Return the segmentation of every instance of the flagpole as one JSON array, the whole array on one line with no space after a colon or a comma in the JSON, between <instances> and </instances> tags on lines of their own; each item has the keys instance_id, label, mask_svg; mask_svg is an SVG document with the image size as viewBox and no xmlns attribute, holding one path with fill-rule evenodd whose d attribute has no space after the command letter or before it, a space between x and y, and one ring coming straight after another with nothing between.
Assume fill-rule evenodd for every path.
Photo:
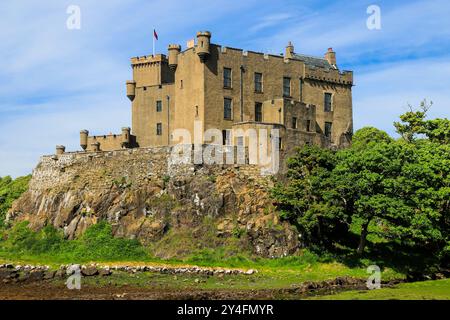
<instances>
[{"instance_id":1,"label":"flagpole","mask_svg":"<svg viewBox=\"0 0 450 320\"><path fill-rule=\"evenodd\" d=\"M153 42L153 56L155 56L155 39L154 32L152 36Z\"/></svg>"}]
</instances>

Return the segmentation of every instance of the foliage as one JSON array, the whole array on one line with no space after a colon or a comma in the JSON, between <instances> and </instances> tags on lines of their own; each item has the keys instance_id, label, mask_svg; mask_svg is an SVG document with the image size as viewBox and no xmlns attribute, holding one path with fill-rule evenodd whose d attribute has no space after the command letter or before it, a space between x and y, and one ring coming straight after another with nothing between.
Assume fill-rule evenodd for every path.
<instances>
[{"instance_id":1,"label":"foliage","mask_svg":"<svg viewBox=\"0 0 450 320\"><path fill-rule=\"evenodd\" d=\"M11 206L14 200L18 199L22 193L28 189L28 184L31 178L31 176L20 177L14 180L8 176L6 177L0 178L0 226L2 226L6 214L8 210Z\"/></svg>"},{"instance_id":2,"label":"foliage","mask_svg":"<svg viewBox=\"0 0 450 320\"><path fill-rule=\"evenodd\" d=\"M450 148L446 134L447 126L446 121L425 120L426 111L405 113L401 118L405 125L396 123L397 129L404 139L393 140L385 133L374 128L364 128L356 132L353 147L335 152L314 147L307 146L299 151L288 163L287 183L278 185L273 191L273 195L277 202L283 217L295 223L304 237L304 241L311 246L319 244L323 247L351 246L360 256L364 251L371 232L376 234L379 242L378 248L389 246L406 253L420 252L422 267L447 263L449 259L450 237ZM354 241L352 233L358 231L358 242ZM416 134L424 134L426 138L417 139ZM444 122L443 128L438 126Z\"/></svg>"},{"instance_id":3,"label":"foliage","mask_svg":"<svg viewBox=\"0 0 450 320\"><path fill-rule=\"evenodd\" d=\"M431 108L433 102L429 103L425 100L420 103L419 110L415 110L410 105L410 111L400 116L401 122L395 122L394 125L398 132L406 141L411 142L415 140L418 136L423 135L427 137L430 141L445 144L450 144L450 120L446 118L442 119L438 118L436 119L426 120L427 111Z\"/></svg>"}]
</instances>

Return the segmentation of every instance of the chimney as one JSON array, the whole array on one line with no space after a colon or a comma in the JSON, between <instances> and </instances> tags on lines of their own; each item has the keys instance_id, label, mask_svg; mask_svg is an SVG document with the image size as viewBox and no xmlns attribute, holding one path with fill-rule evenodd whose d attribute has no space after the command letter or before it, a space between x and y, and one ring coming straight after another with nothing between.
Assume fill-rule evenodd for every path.
<instances>
[{"instance_id":1,"label":"chimney","mask_svg":"<svg viewBox=\"0 0 450 320\"><path fill-rule=\"evenodd\" d=\"M286 48L285 58L292 59L294 56L294 47L291 41L289 41L288 46Z\"/></svg>"},{"instance_id":2,"label":"chimney","mask_svg":"<svg viewBox=\"0 0 450 320\"><path fill-rule=\"evenodd\" d=\"M336 66L336 54L333 50L332 48L328 48L328 50L326 54L325 53L325 58L328 62L330 64L334 66Z\"/></svg>"}]
</instances>

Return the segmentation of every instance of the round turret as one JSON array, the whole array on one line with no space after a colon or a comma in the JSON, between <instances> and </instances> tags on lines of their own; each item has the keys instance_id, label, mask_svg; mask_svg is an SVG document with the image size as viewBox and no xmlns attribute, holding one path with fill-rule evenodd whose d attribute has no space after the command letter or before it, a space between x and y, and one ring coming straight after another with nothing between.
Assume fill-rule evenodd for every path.
<instances>
[{"instance_id":1,"label":"round turret","mask_svg":"<svg viewBox=\"0 0 450 320\"><path fill-rule=\"evenodd\" d=\"M209 58L210 54L210 43L211 33L207 31L202 31L197 33L197 42L196 51L202 62L204 62Z\"/></svg>"},{"instance_id":2,"label":"round turret","mask_svg":"<svg viewBox=\"0 0 450 320\"><path fill-rule=\"evenodd\" d=\"M85 151L87 147L88 143L88 139L89 131L87 130L81 130L80 133L80 144L81 148Z\"/></svg>"},{"instance_id":3,"label":"round turret","mask_svg":"<svg viewBox=\"0 0 450 320\"><path fill-rule=\"evenodd\" d=\"M127 97L131 100L129 101L133 101L135 97L136 82L132 80L126 82L127 93Z\"/></svg>"},{"instance_id":4,"label":"round turret","mask_svg":"<svg viewBox=\"0 0 450 320\"><path fill-rule=\"evenodd\" d=\"M180 45L172 44L168 46L169 62L169 68L174 71L176 70L178 63L178 56L181 50L181 46Z\"/></svg>"},{"instance_id":5,"label":"round turret","mask_svg":"<svg viewBox=\"0 0 450 320\"><path fill-rule=\"evenodd\" d=\"M130 141L130 133L131 129L128 127L123 127L122 130L122 147L125 148L129 145Z\"/></svg>"},{"instance_id":6,"label":"round turret","mask_svg":"<svg viewBox=\"0 0 450 320\"><path fill-rule=\"evenodd\" d=\"M57 145L56 148L56 155L61 155L65 153L65 146L61 145Z\"/></svg>"}]
</instances>

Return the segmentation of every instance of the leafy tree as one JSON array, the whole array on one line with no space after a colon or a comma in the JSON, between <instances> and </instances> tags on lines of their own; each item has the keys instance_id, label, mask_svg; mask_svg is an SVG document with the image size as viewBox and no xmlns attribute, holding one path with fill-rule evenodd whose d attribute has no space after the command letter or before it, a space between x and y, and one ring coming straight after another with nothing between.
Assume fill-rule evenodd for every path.
<instances>
[{"instance_id":1,"label":"leafy tree","mask_svg":"<svg viewBox=\"0 0 450 320\"><path fill-rule=\"evenodd\" d=\"M370 143L375 143L384 142L388 143L394 141L386 132L373 127L365 127L355 132L352 139L352 147L355 149L362 149L366 147Z\"/></svg>"},{"instance_id":2,"label":"leafy tree","mask_svg":"<svg viewBox=\"0 0 450 320\"><path fill-rule=\"evenodd\" d=\"M447 144L450 143L450 120L446 118L442 119L439 118L430 120L426 120L427 113L433 103L428 103L424 99L416 110L411 106L409 111L402 115L400 117L401 122L395 122L394 125L400 135L408 142L414 141L418 135L424 135L430 140L434 142Z\"/></svg>"},{"instance_id":3,"label":"leafy tree","mask_svg":"<svg viewBox=\"0 0 450 320\"><path fill-rule=\"evenodd\" d=\"M442 261L449 261L450 245L450 146L448 142L448 119L426 120L426 107L416 113L412 111L401 116L402 123L395 124L403 138L398 140L391 139L385 132L372 128L363 128L355 133L352 147L335 152L314 147L304 147L288 163L287 181L274 189L273 194L284 217L295 223L309 244L319 243L326 245L339 242L342 238L350 240L352 232L356 229L351 227L357 224L359 240L354 249L358 254L362 254L366 247L368 237L372 232L386 241L399 244L406 253L419 248L429 258Z\"/></svg>"},{"instance_id":4,"label":"leafy tree","mask_svg":"<svg viewBox=\"0 0 450 320\"><path fill-rule=\"evenodd\" d=\"M348 225L345 216L340 212L333 211L338 207L330 205L327 201L328 195L321 191L331 189L327 185L329 182L330 175L335 166L336 160L334 152L314 146L306 146L300 149L295 157L287 160L288 168L286 184L280 184L272 190L272 194L277 201L280 209L282 217L290 221L298 227L305 241L313 242L317 241L322 242L326 242L328 234L330 230L336 230L340 227Z\"/></svg>"}]
</instances>

